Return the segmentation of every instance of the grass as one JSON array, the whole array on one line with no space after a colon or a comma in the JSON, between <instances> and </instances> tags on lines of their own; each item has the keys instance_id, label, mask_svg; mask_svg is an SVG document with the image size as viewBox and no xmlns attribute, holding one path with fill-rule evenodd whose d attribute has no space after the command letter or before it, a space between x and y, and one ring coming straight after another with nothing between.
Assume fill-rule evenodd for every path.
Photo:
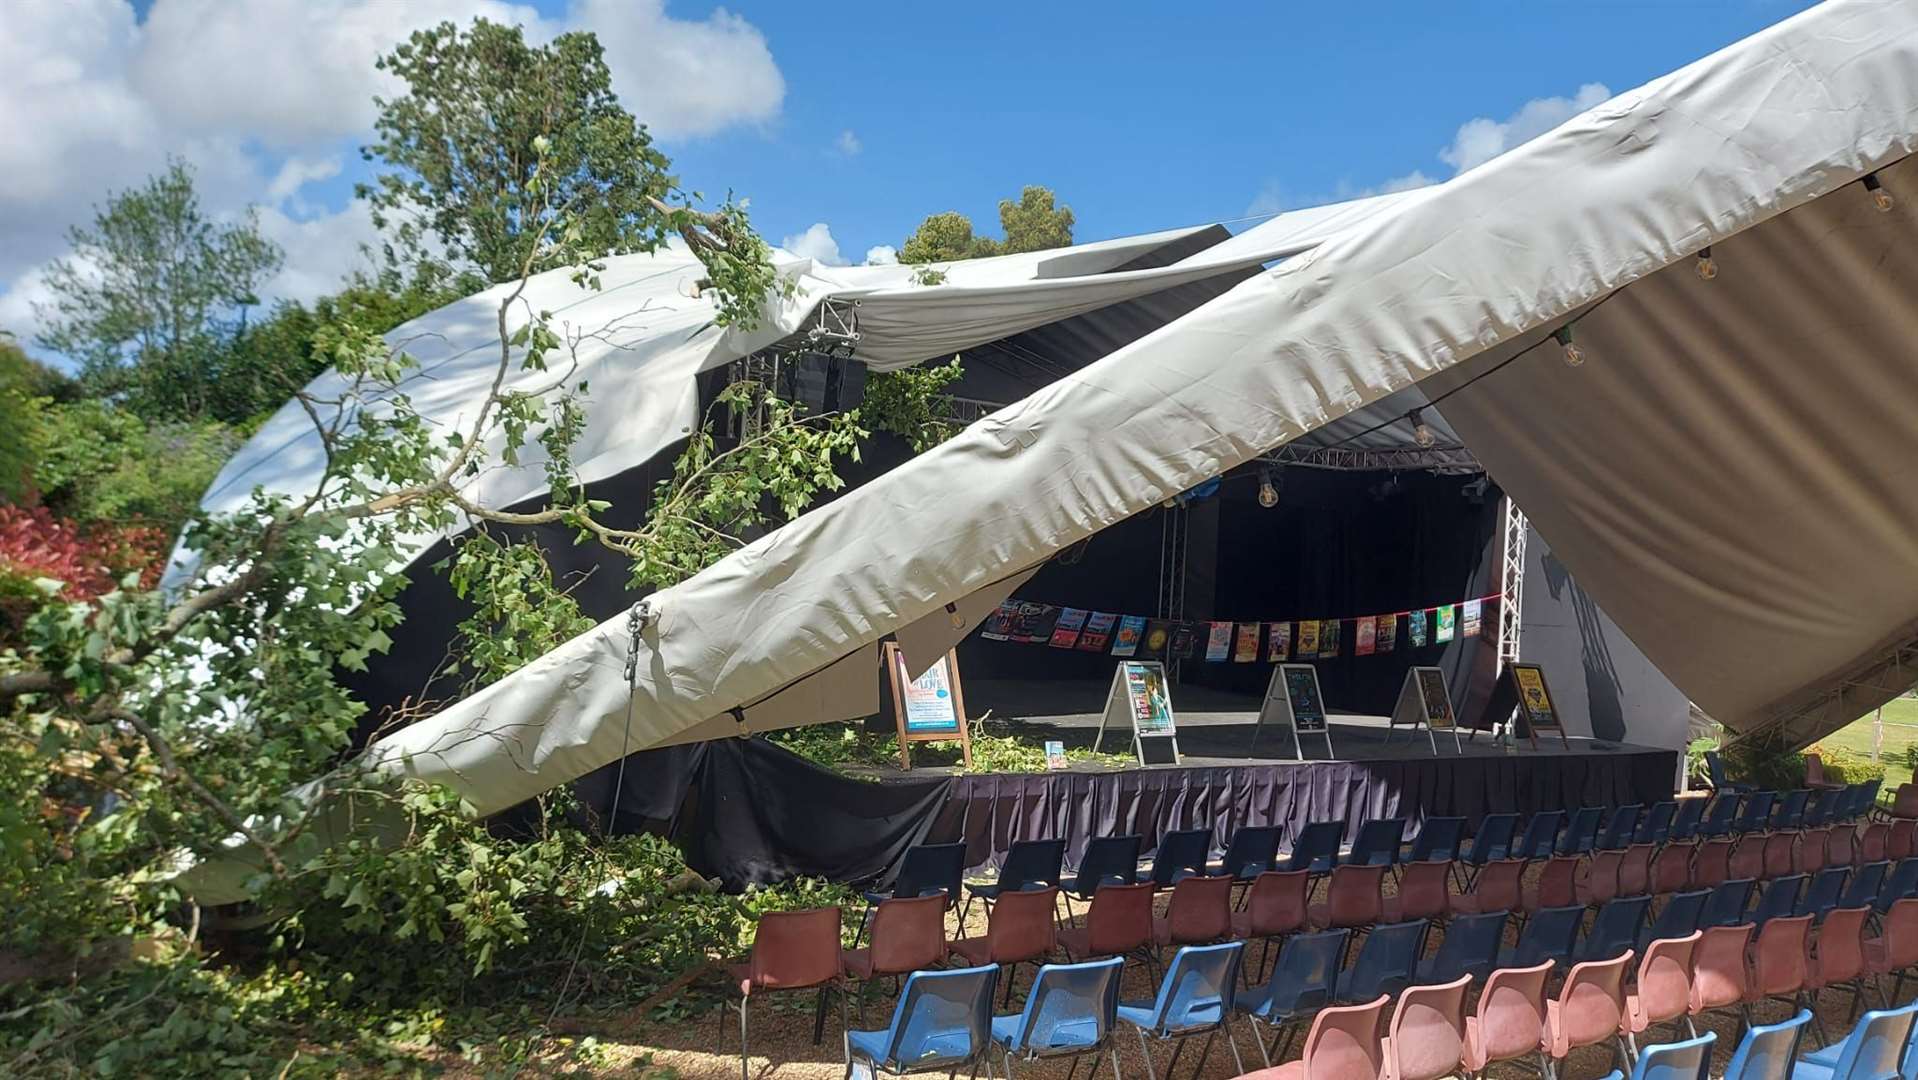
<instances>
[{"instance_id":1,"label":"grass","mask_svg":"<svg viewBox=\"0 0 1918 1080\"><path fill-rule=\"evenodd\" d=\"M1902 784L1912 782L1914 773L1907 756L1908 749L1918 744L1918 700L1900 697L1883 706L1883 740L1880 757L1886 767L1885 791L1890 791ZM1874 716L1870 714L1820 740L1822 746L1837 748L1868 758L1872 751L1874 736Z\"/></svg>"}]
</instances>

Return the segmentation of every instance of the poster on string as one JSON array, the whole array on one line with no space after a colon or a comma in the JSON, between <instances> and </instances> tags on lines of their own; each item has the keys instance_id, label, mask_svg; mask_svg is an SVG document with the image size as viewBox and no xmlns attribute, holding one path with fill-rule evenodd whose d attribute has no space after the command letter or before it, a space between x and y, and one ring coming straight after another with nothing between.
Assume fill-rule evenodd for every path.
<instances>
[{"instance_id":1,"label":"poster on string","mask_svg":"<svg viewBox=\"0 0 1918 1080\"><path fill-rule=\"evenodd\" d=\"M1164 659L1170 658L1172 632L1175 624L1167 620L1159 619L1150 619L1147 624L1144 635L1143 649L1146 656Z\"/></svg>"},{"instance_id":2,"label":"poster on string","mask_svg":"<svg viewBox=\"0 0 1918 1080\"><path fill-rule=\"evenodd\" d=\"M1145 617L1128 615L1120 618L1114 638L1111 654L1116 657L1132 657L1137 653L1145 636L1148 621Z\"/></svg>"},{"instance_id":3,"label":"poster on string","mask_svg":"<svg viewBox=\"0 0 1918 1080\"><path fill-rule=\"evenodd\" d=\"M1333 658L1338 656L1340 652L1343 620L1337 619L1321 620L1318 653L1319 658Z\"/></svg>"},{"instance_id":4,"label":"poster on string","mask_svg":"<svg viewBox=\"0 0 1918 1080\"><path fill-rule=\"evenodd\" d=\"M1176 726L1164 665L1157 661L1120 661L1116 668L1093 749L1099 750L1108 725L1130 724L1135 755L1141 765L1180 763Z\"/></svg>"},{"instance_id":5,"label":"poster on string","mask_svg":"<svg viewBox=\"0 0 1918 1080\"><path fill-rule=\"evenodd\" d=\"M1284 662L1289 659L1291 623L1287 622L1272 622L1267 624L1267 636L1266 661L1270 663Z\"/></svg>"},{"instance_id":6,"label":"poster on string","mask_svg":"<svg viewBox=\"0 0 1918 1080\"><path fill-rule=\"evenodd\" d=\"M1260 629L1261 623L1238 623L1233 659L1237 663L1254 663L1259 657Z\"/></svg>"},{"instance_id":7,"label":"poster on string","mask_svg":"<svg viewBox=\"0 0 1918 1080\"><path fill-rule=\"evenodd\" d=\"M1438 754L1440 747L1437 737L1438 731L1450 731L1455 753L1463 753L1457 733L1457 726L1449 691L1442 669L1434 666L1415 666L1407 671L1399 697L1389 720L1388 745L1400 728L1406 728L1414 737L1419 727L1426 729L1433 754Z\"/></svg>"},{"instance_id":8,"label":"poster on string","mask_svg":"<svg viewBox=\"0 0 1918 1080\"><path fill-rule=\"evenodd\" d=\"M1089 613L1084 609L1066 607L1061 609L1049 642L1052 647L1069 649L1075 647Z\"/></svg>"},{"instance_id":9,"label":"poster on string","mask_svg":"<svg viewBox=\"0 0 1918 1080\"><path fill-rule=\"evenodd\" d=\"M1200 653L1205 641L1205 623L1179 622L1173 625L1169 654L1173 659L1180 660L1192 659Z\"/></svg>"},{"instance_id":10,"label":"poster on string","mask_svg":"<svg viewBox=\"0 0 1918 1080\"><path fill-rule=\"evenodd\" d=\"M1441 644L1453 641L1455 634L1455 608L1452 604L1438 607L1437 612L1435 641Z\"/></svg>"},{"instance_id":11,"label":"poster on string","mask_svg":"<svg viewBox=\"0 0 1918 1080\"><path fill-rule=\"evenodd\" d=\"M1299 620L1298 625L1298 633L1296 647L1296 656L1300 659L1309 659L1316 658L1318 654L1319 631L1320 625L1317 620Z\"/></svg>"},{"instance_id":12,"label":"poster on string","mask_svg":"<svg viewBox=\"0 0 1918 1080\"><path fill-rule=\"evenodd\" d=\"M1286 663L1273 668L1255 727L1251 748L1254 753L1265 724L1271 723L1283 728L1290 737L1295 757L1306 761L1301 735L1317 735L1324 740L1326 761L1335 757L1316 667L1310 664Z\"/></svg>"},{"instance_id":13,"label":"poster on string","mask_svg":"<svg viewBox=\"0 0 1918 1080\"><path fill-rule=\"evenodd\" d=\"M1092 612L1087 618L1082 632L1076 646L1079 651L1104 652L1110 643L1113 629L1118 619L1117 614L1104 612Z\"/></svg>"},{"instance_id":14,"label":"poster on string","mask_svg":"<svg viewBox=\"0 0 1918 1080\"><path fill-rule=\"evenodd\" d=\"M902 769L910 770L910 748L914 742L959 740L965 767L971 768L970 740L955 652L950 651L915 678L909 675L904 654L895 642L885 642L880 654L889 680L896 723Z\"/></svg>"},{"instance_id":15,"label":"poster on string","mask_svg":"<svg viewBox=\"0 0 1918 1080\"><path fill-rule=\"evenodd\" d=\"M1381 654L1394 652L1396 646L1398 619L1396 614L1376 616L1376 651Z\"/></svg>"},{"instance_id":16,"label":"poster on string","mask_svg":"<svg viewBox=\"0 0 1918 1080\"><path fill-rule=\"evenodd\" d=\"M1213 621L1207 624L1207 638L1204 657L1208 662L1221 662L1229 659L1233 644L1234 624L1228 621Z\"/></svg>"},{"instance_id":17,"label":"poster on string","mask_svg":"<svg viewBox=\"0 0 1918 1080\"><path fill-rule=\"evenodd\" d=\"M987 618L979 633L982 639L998 641L1009 640L1019 607L1018 601L1008 600L1001 603L997 609Z\"/></svg>"},{"instance_id":18,"label":"poster on string","mask_svg":"<svg viewBox=\"0 0 1918 1080\"><path fill-rule=\"evenodd\" d=\"M1371 617L1361 617L1355 620L1355 637L1354 652L1356 656L1370 656L1375 652L1376 634L1376 621Z\"/></svg>"},{"instance_id":19,"label":"poster on string","mask_svg":"<svg viewBox=\"0 0 1918 1080\"><path fill-rule=\"evenodd\" d=\"M1409 645L1414 648L1423 647L1427 644L1427 618L1428 612L1424 609L1419 609L1408 613L1408 633Z\"/></svg>"},{"instance_id":20,"label":"poster on string","mask_svg":"<svg viewBox=\"0 0 1918 1080\"><path fill-rule=\"evenodd\" d=\"M1471 639L1480 636L1482 625L1482 602L1479 598L1463 602L1462 609L1460 633L1464 639Z\"/></svg>"}]
</instances>

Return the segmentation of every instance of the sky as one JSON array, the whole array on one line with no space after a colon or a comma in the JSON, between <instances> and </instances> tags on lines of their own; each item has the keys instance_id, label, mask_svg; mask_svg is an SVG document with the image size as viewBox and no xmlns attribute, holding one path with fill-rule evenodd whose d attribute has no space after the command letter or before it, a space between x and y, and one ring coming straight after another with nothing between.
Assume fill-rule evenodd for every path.
<instances>
[{"instance_id":1,"label":"sky","mask_svg":"<svg viewBox=\"0 0 1918 1080\"><path fill-rule=\"evenodd\" d=\"M139 184L177 154L195 166L205 207L224 218L256 208L264 231L286 249L286 267L264 290L269 298L311 300L363 262L374 229L351 189L371 171L357 151L370 137L373 95L394 91L372 62L417 26L481 16L522 24L536 40L582 28L600 35L621 101L651 129L687 190L748 197L755 223L769 240L828 262L885 261L925 214L957 209L994 234L997 200L1042 183L1073 209L1081 242L1208 221L1239 222L1285 209L1444 180L1590 107L1809 7L1803 0L1571 0L1333 3L974 2L958 5L620 0L0 0L0 327L31 348L46 263L67 252L66 229L85 222L108 193Z\"/></svg>"}]
</instances>

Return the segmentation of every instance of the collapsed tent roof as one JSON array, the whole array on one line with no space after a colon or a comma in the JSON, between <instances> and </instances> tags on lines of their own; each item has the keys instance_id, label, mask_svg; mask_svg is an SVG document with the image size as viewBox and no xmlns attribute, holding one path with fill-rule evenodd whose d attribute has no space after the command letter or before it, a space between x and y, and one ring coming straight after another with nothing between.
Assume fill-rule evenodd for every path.
<instances>
[{"instance_id":1,"label":"collapsed tent roof","mask_svg":"<svg viewBox=\"0 0 1918 1080\"><path fill-rule=\"evenodd\" d=\"M370 751L382 765L455 787L483 812L498 810L646 747L870 713L874 642L896 633L909 657L927 664L1056 551L1209 478L1342 424L1337 441L1365 438L1409 403L1433 402L1595 599L1679 687L1736 731L1781 727L1800 740L1850 719L1918 677L1918 490L1899 451L1918 407L1914 359L1918 167L1901 163L1918 143L1918 8L1890 0L1829 2L1577 117L1555 131L1442 185L1273 227L1298 232L1303 249L1202 307L971 426L958 436L652 597L629 694L625 619L613 619L457 705L380 741ZM1569 368L1550 334L1571 322L1590 362ZM1872 170L1902 200L1886 215L1855 182ZM1709 245L1723 271L1708 282L1690 264Z\"/></svg>"}]
</instances>

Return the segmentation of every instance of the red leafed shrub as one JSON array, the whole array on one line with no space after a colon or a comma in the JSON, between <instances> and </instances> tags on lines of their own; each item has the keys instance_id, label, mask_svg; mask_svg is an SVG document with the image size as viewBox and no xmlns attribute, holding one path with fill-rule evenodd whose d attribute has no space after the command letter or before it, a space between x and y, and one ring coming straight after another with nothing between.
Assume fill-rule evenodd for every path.
<instances>
[{"instance_id":1,"label":"red leafed shrub","mask_svg":"<svg viewBox=\"0 0 1918 1080\"><path fill-rule=\"evenodd\" d=\"M91 600L115 588L126 573L139 571L143 587L156 584L169 546L164 531L145 525L96 525L83 529L50 513L47 509L0 505L0 635L16 629L46 597L34 580L47 577L65 583L62 599Z\"/></svg>"}]
</instances>

